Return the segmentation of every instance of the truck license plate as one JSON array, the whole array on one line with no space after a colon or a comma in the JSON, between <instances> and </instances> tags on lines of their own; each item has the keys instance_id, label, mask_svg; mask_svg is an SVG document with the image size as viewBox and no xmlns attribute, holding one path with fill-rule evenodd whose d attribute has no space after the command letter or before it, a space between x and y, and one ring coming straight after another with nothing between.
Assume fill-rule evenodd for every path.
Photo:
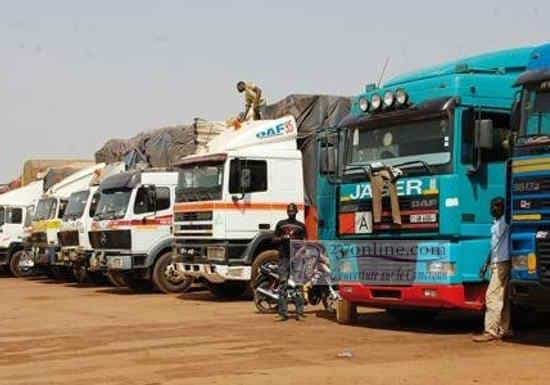
<instances>
[{"instance_id":1,"label":"truck license plate","mask_svg":"<svg viewBox=\"0 0 550 385\"><path fill-rule=\"evenodd\" d=\"M111 259L111 267L117 269L121 269L123 266L123 262L122 258L118 257L115 257Z\"/></svg>"}]
</instances>

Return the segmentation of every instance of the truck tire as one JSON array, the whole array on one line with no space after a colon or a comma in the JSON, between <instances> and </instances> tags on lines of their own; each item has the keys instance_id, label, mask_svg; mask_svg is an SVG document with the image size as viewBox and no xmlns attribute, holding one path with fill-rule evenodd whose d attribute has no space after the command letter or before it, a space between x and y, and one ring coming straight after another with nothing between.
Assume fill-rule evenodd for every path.
<instances>
[{"instance_id":1,"label":"truck tire","mask_svg":"<svg viewBox=\"0 0 550 385\"><path fill-rule=\"evenodd\" d=\"M176 277L167 270L172 263L172 252L166 252L158 258L153 269L153 273L152 277L155 287L160 291L167 294L185 292L191 285L194 279L190 278L181 279L177 280Z\"/></svg>"},{"instance_id":2,"label":"truck tire","mask_svg":"<svg viewBox=\"0 0 550 385\"><path fill-rule=\"evenodd\" d=\"M260 267L267 263L278 263L279 259L279 251L271 249L272 250L267 250L260 253L255 259L252 264L251 271L251 284L252 290L254 290L254 286L258 276L260 273Z\"/></svg>"},{"instance_id":3,"label":"truck tire","mask_svg":"<svg viewBox=\"0 0 550 385\"><path fill-rule=\"evenodd\" d=\"M18 277L23 277L31 275L33 273L32 268L22 268L19 264L22 259L27 257L26 253L23 249L14 253L11 258L9 267L11 272L13 276Z\"/></svg>"},{"instance_id":4,"label":"truck tire","mask_svg":"<svg viewBox=\"0 0 550 385\"><path fill-rule=\"evenodd\" d=\"M336 308L336 319L339 324L350 325L355 323L357 318L357 306L351 302L343 299L338 301Z\"/></svg>"},{"instance_id":5,"label":"truck tire","mask_svg":"<svg viewBox=\"0 0 550 385\"><path fill-rule=\"evenodd\" d=\"M213 295L217 298L222 299L236 299L244 297L245 293L249 292L250 287L248 282L227 282L225 283L217 284L209 283L208 288Z\"/></svg>"},{"instance_id":6,"label":"truck tire","mask_svg":"<svg viewBox=\"0 0 550 385\"><path fill-rule=\"evenodd\" d=\"M110 271L106 273L106 275L109 281L113 286L122 288L127 286L124 275L122 272L114 271Z\"/></svg>"}]
</instances>

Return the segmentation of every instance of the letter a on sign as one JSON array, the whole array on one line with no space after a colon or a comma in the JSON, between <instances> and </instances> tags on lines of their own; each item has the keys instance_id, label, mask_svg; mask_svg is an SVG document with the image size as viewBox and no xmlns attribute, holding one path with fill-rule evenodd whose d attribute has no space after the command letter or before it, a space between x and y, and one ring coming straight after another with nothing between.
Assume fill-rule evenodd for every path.
<instances>
[{"instance_id":1,"label":"letter a on sign","mask_svg":"<svg viewBox=\"0 0 550 385\"><path fill-rule=\"evenodd\" d=\"M355 233L364 233L362 234L368 233L372 233L372 213L370 212L356 212L355 217Z\"/></svg>"}]
</instances>

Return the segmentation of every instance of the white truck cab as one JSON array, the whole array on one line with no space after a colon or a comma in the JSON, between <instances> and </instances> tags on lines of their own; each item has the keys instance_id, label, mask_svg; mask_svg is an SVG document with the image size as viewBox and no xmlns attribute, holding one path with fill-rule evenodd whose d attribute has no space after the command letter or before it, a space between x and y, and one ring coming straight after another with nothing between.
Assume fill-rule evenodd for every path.
<instances>
[{"instance_id":1,"label":"white truck cab","mask_svg":"<svg viewBox=\"0 0 550 385\"><path fill-rule=\"evenodd\" d=\"M87 280L95 281L103 278L88 274L87 270L89 259L92 253L92 249L88 234L91 228L92 221L96 210L100 195L98 190L101 180L111 175L115 175L125 170L125 166L122 162L108 165L100 164L94 170L94 174L91 178L88 186L81 190L73 192L70 196L63 217L63 222L58 233L58 238L60 249L56 263L58 265L64 266L73 273L78 282L84 282Z\"/></svg>"},{"instance_id":2,"label":"white truck cab","mask_svg":"<svg viewBox=\"0 0 550 385\"><path fill-rule=\"evenodd\" d=\"M297 147L297 126L294 118L289 116L280 119L247 122L239 128L222 133L209 144L209 152L185 157L176 165L179 175L173 226L177 270L184 275L205 282L215 296L239 296L248 289L250 281L261 264L279 257L273 242L275 227L278 221L286 218L286 208L289 203L296 203L300 209L298 219L304 221L304 190L302 160L302 153Z\"/></svg>"},{"instance_id":3,"label":"white truck cab","mask_svg":"<svg viewBox=\"0 0 550 385\"><path fill-rule=\"evenodd\" d=\"M125 172L106 178L99 186L100 196L89 236L94 251L90 260L90 270L107 272L113 282L119 282L136 291L154 287L162 292L179 292L189 286L190 282L174 275L172 270L172 237L170 228L172 223L173 211L178 175L175 171L151 170Z\"/></svg>"},{"instance_id":4,"label":"white truck cab","mask_svg":"<svg viewBox=\"0 0 550 385\"><path fill-rule=\"evenodd\" d=\"M0 266L8 267L11 273L15 276L22 276L28 271L27 266L24 265L25 258L22 258L22 253L24 249L25 227L30 225L35 204L43 192L43 180L31 182L31 183L25 186L5 193L0 196Z\"/></svg>"},{"instance_id":5,"label":"white truck cab","mask_svg":"<svg viewBox=\"0 0 550 385\"><path fill-rule=\"evenodd\" d=\"M65 278L69 271L58 260L58 254L60 250L58 234L63 225L63 219L67 206L69 198L73 192L80 191L89 187L90 182L94 177L98 171L105 166L104 162L75 172L49 188L38 202L33 219L30 240L34 264L37 269L48 274L55 278Z\"/></svg>"}]
</instances>

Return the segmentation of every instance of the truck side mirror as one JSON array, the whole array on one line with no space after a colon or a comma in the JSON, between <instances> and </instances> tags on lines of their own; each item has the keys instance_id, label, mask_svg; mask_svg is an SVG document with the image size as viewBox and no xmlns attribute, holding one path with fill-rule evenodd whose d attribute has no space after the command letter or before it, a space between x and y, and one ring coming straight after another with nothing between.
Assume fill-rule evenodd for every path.
<instances>
[{"instance_id":1,"label":"truck side mirror","mask_svg":"<svg viewBox=\"0 0 550 385\"><path fill-rule=\"evenodd\" d=\"M475 120L475 130L476 146L481 149L485 149L489 150L494 148L494 140L493 136L494 134L493 125L493 121L489 119L485 119L481 120Z\"/></svg>"},{"instance_id":2,"label":"truck side mirror","mask_svg":"<svg viewBox=\"0 0 550 385\"><path fill-rule=\"evenodd\" d=\"M248 168L244 168L241 170L240 183L241 191L242 193L246 193L251 187L251 170Z\"/></svg>"},{"instance_id":3,"label":"truck side mirror","mask_svg":"<svg viewBox=\"0 0 550 385\"><path fill-rule=\"evenodd\" d=\"M510 118L510 127L513 133L518 133L520 129L521 121L521 99L517 98L516 99L513 104L512 108L512 112Z\"/></svg>"},{"instance_id":4,"label":"truck side mirror","mask_svg":"<svg viewBox=\"0 0 550 385\"><path fill-rule=\"evenodd\" d=\"M157 193L156 186L152 185L147 185L146 188L146 195L147 205L150 210L156 213L157 209Z\"/></svg>"},{"instance_id":5,"label":"truck side mirror","mask_svg":"<svg viewBox=\"0 0 550 385\"><path fill-rule=\"evenodd\" d=\"M320 173L325 175L330 174L336 174L336 150L334 146L331 145L321 146L320 163Z\"/></svg>"},{"instance_id":6,"label":"truck side mirror","mask_svg":"<svg viewBox=\"0 0 550 385\"><path fill-rule=\"evenodd\" d=\"M494 148L494 134L493 121L490 119L476 119L474 127L474 163L473 167L468 170L468 175L474 175L478 173L481 168L482 161L483 155L483 150L490 150Z\"/></svg>"}]
</instances>

